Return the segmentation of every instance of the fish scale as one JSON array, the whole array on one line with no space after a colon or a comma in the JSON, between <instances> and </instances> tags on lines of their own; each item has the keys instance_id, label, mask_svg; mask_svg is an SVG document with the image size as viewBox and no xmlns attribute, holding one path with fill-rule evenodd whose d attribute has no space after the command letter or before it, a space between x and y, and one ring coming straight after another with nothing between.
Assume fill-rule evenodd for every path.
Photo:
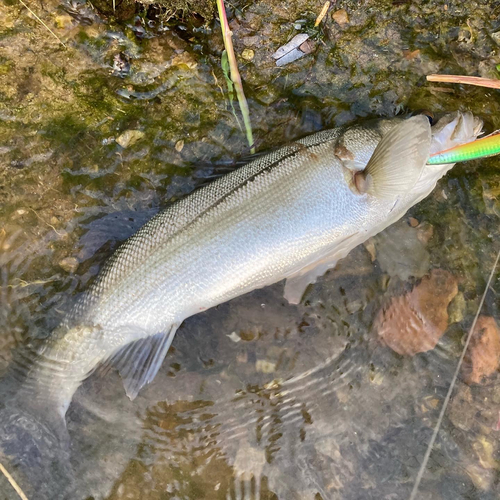
<instances>
[{"instance_id":1,"label":"fish scale","mask_svg":"<svg viewBox=\"0 0 500 500\"><path fill-rule=\"evenodd\" d=\"M30 478L34 488L28 491L30 498L74 498L59 493L71 490L73 482L68 461L52 462L55 450L69 440L64 423L65 414L75 392L81 383L96 367L111 364L118 369L129 397L133 399L142 387L153 380L169 348L178 327L185 318L250 291L286 279L284 293L289 303L298 303L307 287L356 246L402 217L408 209L428 195L453 164L426 165L429 155L475 139L482 128L470 112L445 116L432 129L425 116L380 121L371 124L320 132L270 153L194 192L157 215L117 250L100 272L92 286L80 297L67 317L45 340L27 346L17 354L11 366L7 397L0 397L0 454L8 459L7 468ZM302 418L290 392L284 402L290 426ZM312 391L324 398L332 389L321 384ZM271 436L274 431L270 420L263 423L262 430ZM48 484L55 486L58 496L48 494ZM228 441L238 433L229 427ZM311 390L305 382L297 390Z\"/></svg>"},{"instance_id":2,"label":"fish scale","mask_svg":"<svg viewBox=\"0 0 500 500\"><path fill-rule=\"evenodd\" d=\"M51 401L64 414L79 383L100 363L111 362L120 370L128 396L135 397L142 386L154 378L179 326L185 318L255 289L286 279L285 296L290 302L298 302L307 286L356 246L397 220L413 205L425 197L451 165L426 165L433 143L454 146L453 137L474 139L480 128L472 115L458 113L435 127L436 133L432 140L427 117L419 116L408 119L381 120L370 125L334 129L317 133L263 156L199 189L155 216L121 246L104 266L93 285L80 298L68 316L38 351L25 385L33 399Z\"/></svg>"}]
</instances>

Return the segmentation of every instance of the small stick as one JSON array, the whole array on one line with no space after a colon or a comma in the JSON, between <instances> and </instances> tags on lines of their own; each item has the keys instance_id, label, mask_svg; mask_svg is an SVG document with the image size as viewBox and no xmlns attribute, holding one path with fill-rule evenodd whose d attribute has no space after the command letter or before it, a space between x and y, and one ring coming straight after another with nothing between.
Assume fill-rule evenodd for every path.
<instances>
[{"instance_id":1,"label":"small stick","mask_svg":"<svg viewBox=\"0 0 500 500\"><path fill-rule=\"evenodd\" d=\"M67 47L63 41L46 25L44 21L39 18L36 14L23 0L19 0L19 1L35 18L38 21L54 36L63 47L67 49Z\"/></svg>"},{"instance_id":2,"label":"small stick","mask_svg":"<svg viewBox=\"0 0 500 500\"><path fill-rule=\"evenodd\" d=\"M248 104L245 96L233 46L232 41L232 33L229 28L223 0L217 0L217 4L225 48L227 53L230 70L231 79L234 84L246 131L247 140L251 149L251 154L255 153L253 136L251 126Z\"/></svg>"},{"instance_id":3,"label":"small stick","mask_svg":"<svg viewBox=\"0 0 500 500\"><path fill-rule=\"evenodd\" d=\"M322 9L315 22L314 27L316 27L320 24L327 13L330 6L331 1L326 1Z\"/></svg>"},{"instance_id":4,"label":"small stick","mask_svg":"<svg viewBox=\"0 0 500 500\"><path fill-rule=\"evenodd\" d=\"M13 488L19 496L21 500L29 500L23 491L14 479L1 463L0 464L0 470L4 475L7 479Z\"/></svg>"},{"instance_id":5,"label":"small stick","mask_svg":"<svg viewBox=\"0 0 500 500\"><path fill-rule=\"evenodd\" d=\"M459 83L478 86L497 89L500 89L500 80L477 77L458 75L452 75L432 74L427 76L427 81L445 83Z\"/></svg>"}]
</instances>

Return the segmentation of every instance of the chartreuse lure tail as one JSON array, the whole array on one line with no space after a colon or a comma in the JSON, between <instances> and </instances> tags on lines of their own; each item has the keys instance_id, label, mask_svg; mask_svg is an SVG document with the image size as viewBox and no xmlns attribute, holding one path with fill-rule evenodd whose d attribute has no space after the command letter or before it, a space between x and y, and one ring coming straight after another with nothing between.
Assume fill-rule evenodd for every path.
<instances>
[{"instance_id":1,"label":"chartreuse lure tail","mask_svg":"<svg viewBox=\"0 0 500 500\"><path fill-rule=\"evenodd\" d=\"M466 161L474 159L483 158L500 154L500 131L497 131L483 138L442 151L432 155L428 159L427 164L432 165L453 163Z\"/></svg>"}]
</instances>

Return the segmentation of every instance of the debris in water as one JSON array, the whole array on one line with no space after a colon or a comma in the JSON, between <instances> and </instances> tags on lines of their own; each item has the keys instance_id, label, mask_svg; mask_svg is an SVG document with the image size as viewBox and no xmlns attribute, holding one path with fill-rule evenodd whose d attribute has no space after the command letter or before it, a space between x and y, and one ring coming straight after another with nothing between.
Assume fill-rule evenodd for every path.
<instances>
[{"instance_id":1,"label":"debris in water","mask_svg":"<svg viewBox=\"0 0 500 500\"><path fill-rule=\"evenodd\" d=\"M332 19L338 23L341 27L343 27L349 23L349 18L347 13L345 9L341 9L332 13Z\"/></svg>"},{"instance_id":2,"label":"debris in water","mask_svg":"<svg viewBox=\"0 0 500 500\"><path fill-rule=\"evenodd\" d=\"M74 257L66 257L59 262L59 265L64 271L73 273L77 270L79 263L79 261Z\"/></svg>"},{"instance_id":3,"label":"debris in water","mask_svg":"<svg viewBox=\"0 0 500 500\"><path fill-rule=\"evenodd\" d=\"M126 148L134 144L139 140L145 135L143 131L137 130L127 130L121 134L116 140L116 141L122 148Z\"/></svg>"},{"instance_id":4,"label":"debris in water","mask_svg":"<svg viewBox=\"0 0 500 500\"><path fill-rule=\"evenodd\" d=\"M266 374L274 373L276 370L276 364L272 362L266 360L260 359L258 359L255 364L255 368L257 372L260 372Z\"/></svg>"},{"instance_id":5,"label":"debris in water","mask_svg":"<svg viewBox=\"0 0 500 500\"><path fill-rule=\"evenodd\" d=\"M227 337L229 337L229 339L236 343L240 341L241 341L241 337L234 331L230 334L227 334Z\"/></svg>"},{"instance_id":6,"label":"debris in water","mask_svg":"<svg viewBox=\"0 0 500 500\"><path fill-rule=\"evenodd\" d=\"M469 347L468 353L465 358L462 368L462 373L465 381L470 384L480 384L497 371L500 365L500 329L495 319L489 316L480 316L474 329Z\"/></svg>"},{"instance_id":7,"label":"debris in water","mask_svg":"<svg viewBox=\"0 0 500 500\"><path fill-rule=\"evenodd\" d=\"M310 43L304 43L309 39L309 34L301 33L292 38L288 43L280 47L272 56L276 61L276 66L283 66L292 62L300 58L314 50L314 45Z\"/></svg>"},{"instance_id":8,"label":"debris in water","mask_svg":"<svg viewBox=\"0 0 500 500\"><path fill-rule=\"evenodd\" d=\"M330 1L326 1L324 4L322 9L315 22L314 26L316 27L321 23L323 19L326 15L330 6L331 2Z\"/></svg>"},{"instance_id":9,"label":"debris in water","mask_svg":"<svg viewBox=\"0 0 500 500\"><path fill-rule=\"evenodd\" d=\"M489 88L500 89L500 80L489 79L487 78L458 75L432 74L427 76L427 81L443 83L455 83L472 85L485 87Z\"/></svg>"},{"instance_id":10,"label":"debris in water","mask_svg":"<svg viewBox=\"0 0 500 500\"><path fill-rule=\"evenodd\" d=\"M414 228L405 223L400 223L392 226L374 238L377 259L381 269L392 277L399 277L402 281L406 281L411 277L420 278L427 274L430 266L430 255L422 239L422 231L420 227Z\"/></svg>"},{"instance_id":11,"label":"debris in water","mask_svg":"<svg viewBox=\"0 0 500 500\"><path fill-rule=\"evenodd\" d=\"M225 50L227 61L227 67L224 73L229 73L231 82L235 90L242 115L246 134L251 154L255 153L254 143L249 110L248 103L245 96L241 78L239 71L232 41L232 31L230 30L223 0L217 0L217 5L221 27L222 34ZM224 57L221 57L221 62L224 72ZM231 89L228 84L229 93Z\"/></svg>"},{"instance_id":12,"label":"debris in water","mask_svg":"<svg viewBox=\"0 0 500 500\"><path fill-rule=\"evenodd\" d=\"M244 49L241 54L242 58L248 61L254 60L253 59L255 54L253 50L246 48L248 49Z\"/></svg>"},{"instance_id":13,"label":"debris in water","mask_svg":"<svg viewBox=\"0 0 500 500\"><path fill-rule=\"evenodd\" d=\"M399 354L404 355L412 355L433 349L448 327L448 316L447 307L458 292L457 281L454 276L445 270L435 269L416 286L410 292L392 299L387 306L381 309L375 321L375 326L380 338L386 345Z\"/></svg>"}]
</instances>

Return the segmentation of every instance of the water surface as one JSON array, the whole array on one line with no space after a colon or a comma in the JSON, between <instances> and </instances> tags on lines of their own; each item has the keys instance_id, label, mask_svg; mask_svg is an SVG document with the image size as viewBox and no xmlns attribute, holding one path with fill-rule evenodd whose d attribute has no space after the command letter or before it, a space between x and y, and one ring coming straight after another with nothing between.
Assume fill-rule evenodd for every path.
<instances>
[{"instance_id":1,"label":"water surface","mask_svg":"<svg viewBox=\"0 0 500 500\"><path fill-rule=\"evenodd\" d=\"M117 373L94 374L77 391L67 417L80 499L408 499L499 247L499 160L494 158L456 166L430 195L397 224L352 253L308 291L298 306L289 305L283 297L283 283L251 293L185 321L155 381L132 402L127 399ZM31 6L67 46L67 50L18 3L3 3L0 43L0 375L6 372L14 349L31 337L46 337L117 246L162 207L231 168L249 151L230 105L220 62L221 42L218 23L203 23L188 16L184 21L162 22L151 10L121 23L101 16L88 3L53 1ZM241 65L258 150L272 148L317 130L425 108L438 114L466 108L484 119L488 132L500 127L500 93L486 89L425 83L425 73L448 72L495 77L500 59L500 8L492 2L338 2L333 10L345 8L350 21L341 26L329 16L325 29L316 35L316 52L285 68L276 68L270 55L298 30L309 30L323 2L313 1L284 4L272 1L237 5L230 13L236 52L254 49L254 59ZM468 384L460 375L425 470L418 499L494 499L500 494L498 373L481 384ZM433 350L411 356L398 354L379 341L374 322L382 306L417 285L433 268L448 271L457 282L458 293L447 308L449 328ZM480 314L498 318L500 284L497 270ZM115 142L128 130L140 131L125 148Z\"/></svg>"}]
</instances>

